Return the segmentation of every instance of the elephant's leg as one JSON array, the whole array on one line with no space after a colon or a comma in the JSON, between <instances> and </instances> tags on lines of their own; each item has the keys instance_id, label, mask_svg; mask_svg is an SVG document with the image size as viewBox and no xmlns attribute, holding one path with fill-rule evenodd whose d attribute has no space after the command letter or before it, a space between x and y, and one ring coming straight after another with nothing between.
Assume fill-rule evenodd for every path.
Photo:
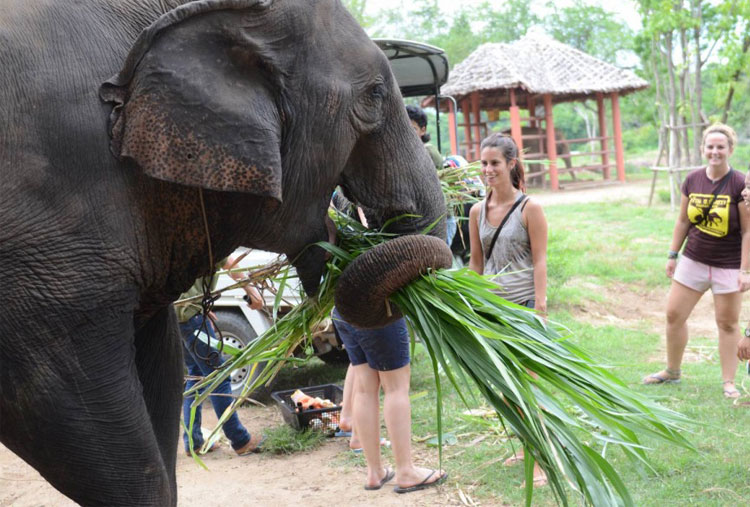
<instances>
[{"instance_id":1,"label":"elephant's leg","mask_svg":"<svg viewBox=\"0 0 750 507\"><path fill-rule=\"evenodd\" d=\"M143 390L143 398L150 416L152 426L170 482L173 498L176 498L176 480L175 476L176 456L179 434L184 375L183 348L178 326L173 309L170 305L161 311L149 321L147 325L136 334L136 363Z\"/></svg>"},{"instance_id":2,"label":"elephant's leg","mask_svg":"<svg viewBox=\"0 0 750 507\"><path fill-rule=\"evenodd\" d=\"M11 330L11 346L5 346L1 352L0 433L3 443L35 468L57 489L81 505L143 505L164 506L176 504L173 475L169 475L153 430L136 367L132 313L125 311L120 303L108 303L80 311L71 304L64 308L49 308L44 319L24 321Z\"/></svg>"}]
</instances>

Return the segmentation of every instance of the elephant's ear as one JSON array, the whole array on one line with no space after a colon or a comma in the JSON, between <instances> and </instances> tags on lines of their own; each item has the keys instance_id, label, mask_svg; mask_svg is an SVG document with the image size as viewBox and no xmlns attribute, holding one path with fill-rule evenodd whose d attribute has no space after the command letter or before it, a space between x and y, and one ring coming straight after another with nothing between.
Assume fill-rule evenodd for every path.
<instances>
[{"instance_id":1,"label":"elephant's ear","mask_svg":"<svg viewBox=\"0 0 750 507\"><path fill-rule=\"evenodd\" d=\"M268 2L235 0L227 2L196 2L181 6L165 14L143 32L134 45L121 72L103 84L100 89L101 99L114 104L109 124L112 150L116 157L133 159L148 175L163 180L215 190L244 192L281 201L281 116L278 83L261 49L262 44L245 31L232 29L228 21L259 14Z\"/></svg>"}]
</instances>

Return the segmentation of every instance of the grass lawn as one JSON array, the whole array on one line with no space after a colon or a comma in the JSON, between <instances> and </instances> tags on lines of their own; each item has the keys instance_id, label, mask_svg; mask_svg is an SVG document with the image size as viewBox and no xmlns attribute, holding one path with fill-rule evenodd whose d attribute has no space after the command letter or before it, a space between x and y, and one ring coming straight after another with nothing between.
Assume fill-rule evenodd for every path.
<instances>
[{"instance_id":1,"label":"grass lawn","mask_svg":"<svg viewBox=\"0 0 750 507\"><path fill-rule=\"evenodd\" d=\"M663 397L663 403L701 423L687 436L699 450L697 454L659 444L649 452L659 473L658 477L635 469L619 451L607 450L606 457L622 475L637 506L694 505L750 505L750 405L744 405L750 381L743 369L737 372L738 387L744 394L737 405L722 397L715 335L694 338L690 345L700 345L703 352L697 360L684 364L684 383L675 386L640 386L641 377L662 368L664 352L662 329L663 315L653 311L653 299L639 300L638 294L667 292L669 285L663 271L675 216L666 203L649 208L626 201L620 202L548 206L545 210L549 224L548 272L550 318L567 326L572 332L572 340L611 368L634 389ZM501 462L518 448L518 440L507 434L496 417L470 416L447 380L443 378L444 400L444 429L456 442L443 448L444 467L452 474L448 482L484 505L523 505L523 466L504 467ZM434 388L431 366L419 344L413 363L412 384L413 427L415 452L426 451L436 431ZM300 368L285 368L276 384L277 390L307 384L342 382L345 368L328 368L316 360ZM548 488L539 488L534 495L534 505L554 505L554 499ZM594 307L600 316L616 309L619 318L607 323L606 318L590 319L586 309ZM482 408L481 399L476 395L476 408ZM750 313L743 311L742 318L747 319Z\"/></svg>"}]
</instances>

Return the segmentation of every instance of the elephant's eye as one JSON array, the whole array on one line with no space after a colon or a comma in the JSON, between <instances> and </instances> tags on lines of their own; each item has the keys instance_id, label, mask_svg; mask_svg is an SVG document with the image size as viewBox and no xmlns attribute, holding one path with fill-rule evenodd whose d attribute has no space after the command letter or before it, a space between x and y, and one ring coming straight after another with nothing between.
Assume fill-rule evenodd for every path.
<instances>
[{"instance_id":1,"label":"elephant's eye","mask_svg":"<svg viewBox=\"0 0 750 507\"><path fill-rule=\"evenodd\" d=\"M372 99L380 100L384 98L386 90L384 83L378 82L371 86L370 91L370 95Z\"/></svg>"}]
</instances>

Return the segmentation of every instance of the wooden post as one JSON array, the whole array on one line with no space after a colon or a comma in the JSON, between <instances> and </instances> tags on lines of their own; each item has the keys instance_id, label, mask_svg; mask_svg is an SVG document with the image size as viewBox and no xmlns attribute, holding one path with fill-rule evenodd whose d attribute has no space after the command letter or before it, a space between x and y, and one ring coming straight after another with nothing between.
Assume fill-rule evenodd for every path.
<instances>
[{"instance_id":1,"label":"wooden post","mask_svg":"<svg viewBox=\"0 0 750 507\"><path fill-rule=\"evenodd\" d=\"M622 135L619 102L619 96L616 92L611 94L612 108L613 132L614 137L616 161L617 177L619 181L624 182L625 180L624 153L622 142Z\"/></svg>"},{"instance_id":2,"label":"wooden post","mask_svg":"<svg viewBox=\"0 0 750 507\"><path fill-rule=\"evenodd\" d=\"M454 104L453 100L448 100L449 114L449 134L451 154L459 154L458 148L457 129L457 111L455 111Z\"/></svg>"},{"instance_id":3,"label":"wooden post","mask_svg":"<svg viewBox=\"0 0 750 507\"><path fill-rule=\"evenodd\" d=\"M479 97L479 93L475 91L471 95L471 106L474 120L473 129L473 136L475 139L472 145L474 152L474 156L472 160L478 160L480 157L480 153L479 144L483 138L480 129L480 120Z\"/></svg>"},{"instance_id":4,"label":"wooden post","mask_svg":"<svg viewBox=\"0 0 750 507\"><path fill-rule=\"evenodd\" d=\"M530 127L537 127L537 122L535 114L536 106L535 98L530 92L527 96L527 107L530 119L529 124Z\"/></svg>"},{"instance_id":5,"label":"wooden post","mask_svg":"<svg viewBox=\"0 0 750 507\"><path fill-rule=\"evenodd\" d=\"M516 101L515 89L510 88L510 107L511 135L517 146L520 154L523 154L523 147L522 132L520 122L520 111Z\"/></svg>"},{"instance_id":6,"label":"wooden post","mask_svg":"<svg viewBox=\"0 0 750 507\"><path fill-rule=\"evenodd\" d=\"M473 161L473 151L471 130L470 125L470 121L471 117L470 112L469 101L466 99L461 102L461 109L464 115L464 137L465 153L462 155L469 161Z\"/></svg>"},{"instance_id":7,"label":"wooden post","mask_svg":"<svg viewBox=\"0 0 750 507\"><path fill-rule=\"evenodd\" d=\"M602 153L601 158L601 162L603 166L603 179L609 179L610 177L607 132L604 101L602 93L597 93L596 97L598 113L599 130L599 134L601 138L600 147Z\"/></svg>"},{"instance_id":8,"label":"wooden post","mask_svg":"<svg viewBox=\"0 0 750 507\"><path fill-rule=\"evenodd\" d=\"M546 135L547 149L547 153L549 161L549 165L550 185L553 191L559 190L559 182L556 163L557 159L556 144L553 115L552 100L551 94L544 94L545 120Z\"/></svg>"}]
</instances>

